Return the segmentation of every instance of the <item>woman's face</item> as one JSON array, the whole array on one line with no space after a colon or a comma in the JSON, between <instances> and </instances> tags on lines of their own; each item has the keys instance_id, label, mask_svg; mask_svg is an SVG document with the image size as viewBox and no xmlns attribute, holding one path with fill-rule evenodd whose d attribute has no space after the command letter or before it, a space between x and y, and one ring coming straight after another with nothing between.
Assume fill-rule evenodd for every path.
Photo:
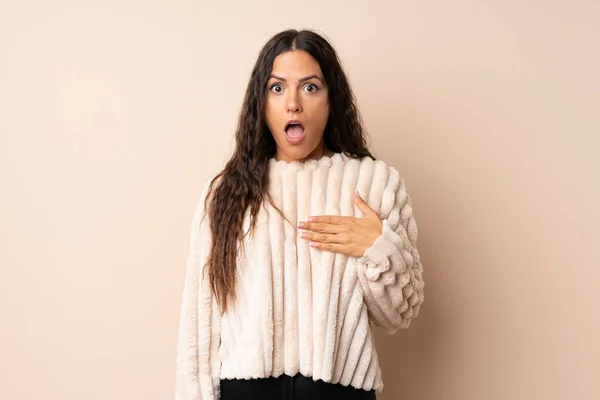
<instances>
[{"instance_id":1,"label":"woman's face","mask_svg":"<svg viewBox=\"0 0 600 400\"><path fill-rule=\"evenodd\" d=\"M265 107L265 116L266 122L275 140L277 147L276 159L288 161L302 161L312 158L319 158L328 152L324 147L323 137L329 114L328 91L319 64L308 52L298 50L284 52L275 58L271 75L267 83L267 97Z\"/></svg>"}]
</instances>

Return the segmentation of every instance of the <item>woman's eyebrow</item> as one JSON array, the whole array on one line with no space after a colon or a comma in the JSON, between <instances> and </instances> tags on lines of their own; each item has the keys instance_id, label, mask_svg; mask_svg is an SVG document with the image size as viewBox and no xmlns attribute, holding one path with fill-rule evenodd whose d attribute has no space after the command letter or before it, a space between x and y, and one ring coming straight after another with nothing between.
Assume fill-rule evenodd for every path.
<instances>
[{"instance_id":1,"label":"woman's eyebrow","mask_svg":"<svg viewBox=\"0 0 600 400\"><path fill-rule=\"evenodd\" d=\"M299 79L299 82L303 82L307 81L311 79L317 79L323 82L323 79L316 75L312 75ZM275 75L271 73L270 77L281 81L286 82L286 79Z\"/></svg>"}]
</instances>

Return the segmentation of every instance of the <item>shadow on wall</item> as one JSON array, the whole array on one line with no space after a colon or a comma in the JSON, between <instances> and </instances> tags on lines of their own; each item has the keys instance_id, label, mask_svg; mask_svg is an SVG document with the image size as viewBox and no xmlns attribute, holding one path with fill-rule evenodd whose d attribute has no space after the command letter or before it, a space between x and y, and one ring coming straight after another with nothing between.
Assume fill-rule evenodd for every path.
<instances>
[{"instance_id":1,"label":"shadow on wall","mask_svg":"<svg viewBox=\"0 0 600 400\"><path fill-rule=\"evenodd\" d=\"M380 328L374 328L376 344L384 387L382 393L377 396L377 400L437 400L440 392L439 385L445 383L443 353L444 342L448 342L448 326L444 326L443 312L439 308L443 305L438 287L438 266L442 264L439 242L442 238L438 237L429 224L434 220L436 224L440 221L436 212L447 206L439 197L418 198L415 193L424 192L427 185L445 179L432 174L442 173L424 165L418 143L410 141L419 134L408 134L400 141L407 148L398 153L398 145L393 132L389 131L389 126L394 126L394 120L383 118L374 126L379 135L374 140L373 150L376 157L399 169L400 176L406 180L407 190L413 197L414 210L419 230L418 247L423 268L423 276L425 283L425 299L418 316L413 320L408 328L390 335ZM405 173L403 166L410 166L421 170ZM410 127L402 127L401 131L410 131ZM432 383L424 385L423 381ZM447 399L453 397L449 393Z\"/></svg>"},{"instance_id":2,"label":"shadow on wall","mask_svg":"<svg viewBox=\"0 0 600 400\"><path fill-rule=\"evenodd\" d=\"M435 302L428 302L427 281L425 282L425 301L421 307L420 314L412 322L409 328L399 331L392 335L387 334L383 329L375 328L375 337L384 386L382 393L377 396L378 400L432 400L435 390L422 386L423 379L434 384L443 380L436 374L442 361L437 359L438 355L442 353L436 350L442 345L444 331L441 319L437 320L435 316L440 314L431 309L435 306ZM428 279L425 271L423 279Z\"/></svg>"}]
</instances>

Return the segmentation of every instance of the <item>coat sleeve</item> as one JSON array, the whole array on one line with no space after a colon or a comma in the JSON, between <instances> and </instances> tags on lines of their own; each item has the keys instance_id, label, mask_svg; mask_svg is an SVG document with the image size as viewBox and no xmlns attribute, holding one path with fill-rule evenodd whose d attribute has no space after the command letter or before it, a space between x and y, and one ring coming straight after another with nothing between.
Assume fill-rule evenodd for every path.
<instances>
[{"instance_id":1,"label":"coat sleeve","mask_svg":"<svg viewBox=\"0 0 600 400\"><path fill-rule=\"evenodd\" d=\"M220 318L216 302L211 290L204 267L210 247L210 226L208 222L208 217L204 215L204 202L208 187L208 184L203 191L192 221L183 293L180 310L179 332L177 344L176 371L175 400L219 400L219 377L220 367L218 353L218 347L220 343Z\"/></svg>"},{"instance_id":2,"label":"coat sleeve","mask_svg":"<svg viewBox=\"0 0 600 400\"><path fill-rule=\"evenodd\" d=\"M362 258L357 260L357 272L363 294L371 319L375 324L383 327L391 334L410 325L411 320L418 315L420 307L424 300L424 292L423 269L417 248L417 224L413 214L411 197L407 194L404 181L400 178L395 197L394 205L388 217L383 220L382 232L371 247L366 250Z\"/></svg>"}]
</instances>

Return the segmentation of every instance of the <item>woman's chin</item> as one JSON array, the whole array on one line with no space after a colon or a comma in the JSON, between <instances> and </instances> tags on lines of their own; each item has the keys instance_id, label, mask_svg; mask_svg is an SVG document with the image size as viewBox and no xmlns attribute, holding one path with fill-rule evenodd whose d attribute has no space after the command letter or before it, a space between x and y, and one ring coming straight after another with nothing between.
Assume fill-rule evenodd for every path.
<instances>
[{"instance_id":1,"label":"woman's chin","mask_svg":"<svg viewBox=\"0 0 600 400\"><path fill-rule=\"evenodd\" d=\"M285 160L289 162L294 161L305 161L312 158L317 159L322 157L323 155L320 151L316 151L318 146L312 147L304 144L301 146L286 146L284 150L278 149L278 159Z\"/></svg>"}]
</instances>

